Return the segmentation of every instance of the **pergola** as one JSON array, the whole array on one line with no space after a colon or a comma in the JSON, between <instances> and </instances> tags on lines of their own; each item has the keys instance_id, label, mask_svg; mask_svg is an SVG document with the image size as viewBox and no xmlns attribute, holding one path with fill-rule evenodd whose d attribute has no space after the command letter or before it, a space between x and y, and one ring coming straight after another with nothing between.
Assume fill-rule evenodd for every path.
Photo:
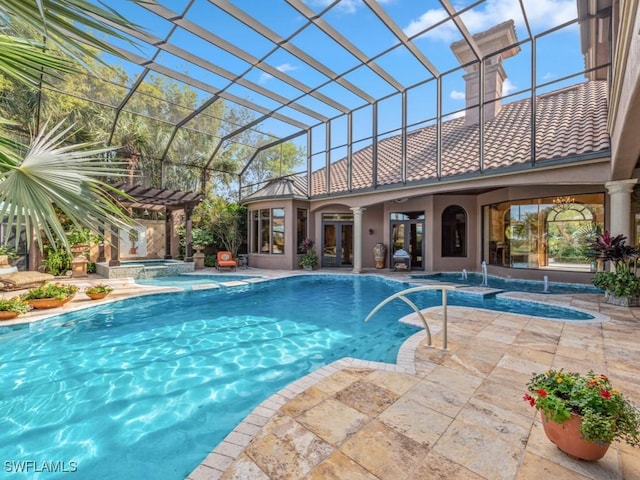
<instances>
[{"instance_id":1,"label":"pergola","mask_svg":"<svg viewBox=\"0 0 640 480\"><path fill-rule=\"evenodd\" d=\"M172 212L179 211L185 211L185 240L186 244L185 261L189 262L193 261L192 236L192 223L191 219L194 208L204 199L204 195L200 193L176 191L167 189L147 188L140 186L122 186L117 187L126 194L127 198L120 202L124 207L142 209L149 211L163 211L165 219L165 259L171 259L171 235L173 224L173 217ZM111 232L111 242L109 266L116 266L120 265L119 256L119 229L115 228ZM99 245L98 262L106 262L104 243Z\"/></svg>"}]
</instances>

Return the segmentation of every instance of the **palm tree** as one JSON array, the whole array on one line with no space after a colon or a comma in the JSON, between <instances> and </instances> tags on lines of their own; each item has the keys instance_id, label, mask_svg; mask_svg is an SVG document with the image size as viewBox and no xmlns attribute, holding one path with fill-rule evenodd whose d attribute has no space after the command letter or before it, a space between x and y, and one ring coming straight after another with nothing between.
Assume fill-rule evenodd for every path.
<instances>
[{"instance_id":1,"label":"palm tree","mask_svg":"<svg viewBox=\"0 0 640 480\"><path fill-rule=\"evenodd\" d=\"M126 169L108 153L116 148L98 148L88 143L68 145L66 139L72 134L71 127L63 128L60 123L47 132L46 123L28 147L11 138L8 120L0 118L0 213L9 227L22 226L35 232L38 245L43 246L43 233L55 246L58 242L69 248L63 227L54 210L55 205L74 225L95 231L106 225L122 226L128 220L116 200L121 193L101 179L126 175ZM105 51L118 56L117 51L97 38L96 31L127 40L122 34L107 25L116 25L128 28L139 28L111 9L102 7L87 0L0 0L0 16L4 24L0 40L0 72L12 80L37 89L48 82L45 73L55 78L65 74L73 74L88 66L83 59L92 58L100 60L96 51ZM55 46L57 54L53 52L50 46Z\"/></svg>"}]
</instances>

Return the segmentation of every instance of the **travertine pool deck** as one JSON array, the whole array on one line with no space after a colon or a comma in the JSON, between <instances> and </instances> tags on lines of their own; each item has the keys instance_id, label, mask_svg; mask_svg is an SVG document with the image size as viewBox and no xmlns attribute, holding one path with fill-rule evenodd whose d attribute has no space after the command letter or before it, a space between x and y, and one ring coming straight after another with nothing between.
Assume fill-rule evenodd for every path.
<instances>
[{"instance_id":1,"label":"travertine pool deck","mask_svg":"<svg viewBox=\"0 0 640 480\"><path fill-rule=\"evenodd\" d=\"M537 412L521 399L532 372L542 372L551 367L571 371L594 370L608 375L616 387L640 405L640 310L600 304L601 295L541 296L537 299L568 304L610 317L610 321L595 323L567 322L460 307L449 307L449 350L438 349L442 342L440 333L433 334L434 348L426 347L424 333L415 334L401 349L397 366L345 358L309 375L277 393L254 410L189 476L189 480L288 480L309 479L314 480L533 479L640 479L640 450L616 443L599 462L585 462L569 458L546 439ZM441 325L441 309L428 311L429 325Z\"/></svg>"},{"instance_id":2,"label":"travertine pool deck","mask_svg":"<svg viewBox=\"0 0 640 480\"><path fill-rule=\"evenodd\" d=\"M601 295L523 295L529 298L562 303L598 313L610 319L604 322L567 322L461 307L449 307L448 351L441 350L441 308L428 309L425 314L432 329L434 348L427 348L424 331L416 334L404 343L395 365L343 359L305 376L263 402L189 475L189 479L287 480L306 479L318 480L519 479L640 479L640 449L615 444L599 462L586 462L570 459L546 439L537 412L521 399L531 373L544 371L549 368L606 373L615 386L640 405L640 310L601 304ZM112 300L168 289L144 288L126 281L113 283L116 289L108 298ZM29 321L92 304L79 295L72 302L53 312L27 314L20 321ZM251 269L246 273L278 277L285 274ZM101 279L78 280L81 286Z\"/></svg>"}]
</instances>

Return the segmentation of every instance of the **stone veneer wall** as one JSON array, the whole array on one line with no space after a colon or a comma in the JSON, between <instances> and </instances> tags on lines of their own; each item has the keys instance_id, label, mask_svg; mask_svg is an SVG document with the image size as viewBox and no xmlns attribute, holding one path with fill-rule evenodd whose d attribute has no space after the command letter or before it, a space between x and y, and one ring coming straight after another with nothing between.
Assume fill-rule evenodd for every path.
<instances>
[{"instance_id":1,"label":"stone veneer wall","mask_svg":"<svg viewBox=\"0 0 640 480\"><path fill-rule=\"evenodd\" d=\"M185 273L193 272L195 268L194 262L167 261L167 263L160 265L145 265L142 262L128 265L123 265L115 267L110 267L106 264L97 264L97 274L109 279L118 278L126 278L143 279L177 275Z\"/></svg>"}]
</instances>

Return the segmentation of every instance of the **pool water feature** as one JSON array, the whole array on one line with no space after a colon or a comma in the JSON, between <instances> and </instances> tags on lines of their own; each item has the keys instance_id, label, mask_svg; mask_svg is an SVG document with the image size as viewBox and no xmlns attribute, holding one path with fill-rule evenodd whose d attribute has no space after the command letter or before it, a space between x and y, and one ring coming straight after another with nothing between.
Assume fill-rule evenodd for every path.
<instances>
[{"instance_id":1,"label":"pool water feature","mask_svg":"<svg viewBox=\"0 0 640 480\"><path fill-rule=\"evenodd\" d=\"M0 340L0 458L7 460L52 459L77 462L78 478L106 479L127 478L182 479L189 474L209 453L256 405L289 383L326 364L346 356L394 363L401 344L419 329L396 321L412 310L402 302L392 302L366 324L363 319L383 299L409 285L372 276L313 275L249 284L245 287L153 295L115 302L63 315L22 327L4 327ZM479 297L451 292L448 303L558 316L569 315L569 310L519 302L482 301ZM410 298L422 308L440 303L440 293L431 291ZM28 476L12 474L12 478L32 478Z\"/></svg>"},{"instance_id":2,"label":"pool water feature","mask_svg":"<svg viewBox=\"0 0 640 480\"><path fill-rule=\"evenodd\" d=\"M456 273L450 272L445 273L423 274L415 274L410 276L415 279L423 279L474 286L485 286L494 289L509 292L515 291L533 293L564 294L573 294L590 293L603 294L603 291L594 286L585 284L555 282L545 281L538 281L514 279L506 279L490 275L486 277L486 285L484 284L485 278L483 274L471 272Z\"/></svg>"}]
</instances>

